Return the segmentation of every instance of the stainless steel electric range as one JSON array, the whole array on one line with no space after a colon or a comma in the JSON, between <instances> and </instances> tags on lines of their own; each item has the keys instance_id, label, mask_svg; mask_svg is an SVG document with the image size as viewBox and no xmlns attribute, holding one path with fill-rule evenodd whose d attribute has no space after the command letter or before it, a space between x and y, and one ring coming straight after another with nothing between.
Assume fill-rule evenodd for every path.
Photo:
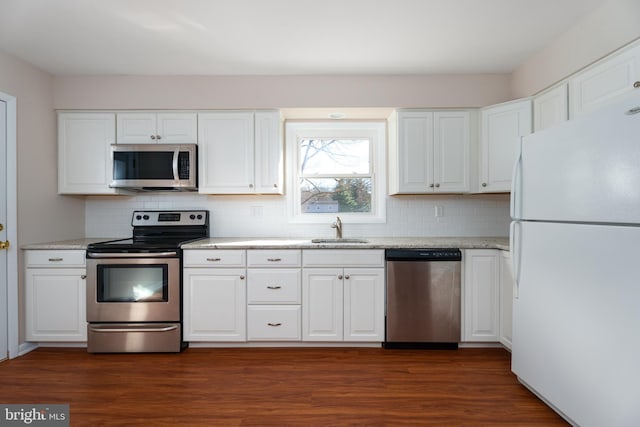
<instances>
[{"instance_id":1,"label":"stainless steel electric range","mask_svg":"<svg viewBox=\"0 0 640 427\"><path fill-rule=\"evenodd\" d=\"M179 247L184 243L209 237L209 212L204 210L187 211L135 211L132 218L133 234L132 238L89 244L87 251L87 297L88 353L135 352L180 352L185 346L182 337L182 251Z\"/></svg>"}]
</instances>

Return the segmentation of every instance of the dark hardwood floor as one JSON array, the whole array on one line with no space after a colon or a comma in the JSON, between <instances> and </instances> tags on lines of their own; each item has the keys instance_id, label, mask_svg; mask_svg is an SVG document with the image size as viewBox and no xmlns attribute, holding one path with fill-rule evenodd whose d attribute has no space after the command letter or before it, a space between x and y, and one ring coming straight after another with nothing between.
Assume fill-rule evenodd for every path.
<instances>
[{"instance_id":1,"label":"dark hardwood floor","mask_svg":"<svg viewBox=\"0 0 640 427\"><path fill-rule=\"evenodd\" d=\"M180 354L89 354L83 349L53 349L41 348L21 357L0 363L0 403L69 403L71 426L132 425L313 426L363 425L372 426L428 425L449 426L565 426L565 422L519 383L510 371L510 354L502 349L416 350L355 349L274 349L188 349Z\"/></svg>"}]
</instances>

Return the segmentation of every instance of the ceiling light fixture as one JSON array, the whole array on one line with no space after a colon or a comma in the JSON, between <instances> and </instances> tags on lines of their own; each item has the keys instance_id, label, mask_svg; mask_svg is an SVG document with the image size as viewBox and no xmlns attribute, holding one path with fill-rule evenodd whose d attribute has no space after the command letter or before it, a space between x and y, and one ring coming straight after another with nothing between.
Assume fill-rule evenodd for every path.
<instances>
[{"instance_id":1,"label":"ceiling light fixture","mask_svg":"<svg viewBox=\"0 0 640 427\"><path fill-rule=\"evenodd\" d=\"M331 119L344 119L346 116L346 114L338 112L333 112L335 113L331 113L327 116Z\"/></svg>"}]
</instances>

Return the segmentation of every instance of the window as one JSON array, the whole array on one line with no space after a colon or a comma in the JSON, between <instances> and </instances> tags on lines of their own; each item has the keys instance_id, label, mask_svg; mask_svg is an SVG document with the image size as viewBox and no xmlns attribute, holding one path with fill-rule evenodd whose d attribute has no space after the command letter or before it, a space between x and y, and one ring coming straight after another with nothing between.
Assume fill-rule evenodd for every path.
<instances>
[{"instance_id":1,"label":"window","mask_svg":"<svg viewBox=\"0 0 640 427\"><path fill-rule=\"evenodd\" d=\"M353 222L385 222L384 197L385 193L384 152L385 124L381 122L333 122L288 122L286 126L287 156L289 163L289 204L291 220L295 222L326 222L338 215Z\"/></svg>"}]
</instances>

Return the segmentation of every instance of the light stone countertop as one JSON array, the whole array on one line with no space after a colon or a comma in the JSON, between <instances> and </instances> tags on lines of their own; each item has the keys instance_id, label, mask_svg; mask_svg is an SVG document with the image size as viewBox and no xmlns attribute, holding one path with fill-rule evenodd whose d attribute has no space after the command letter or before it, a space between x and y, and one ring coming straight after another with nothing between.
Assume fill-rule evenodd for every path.
<instances>
[{"instance_id":1,"label":"light stone countertop","mask_svg":"<svg viewBox=\"0 0 640 427\"><path fill-rule=\"evenodd\" d=\"M57 241L41 243L37 243L21 245L21 249L26 250L86 250L88 245L92 243L113 240L117 239L119 238L84 238L69 240Z\"/></svg>"},{"instance_id":2,"label":"light stone countertop","mask_svg":"<svg viewBox=\"0 0 640 427\"><path fill-rule=\"evenodd\" d=\"M509 239L505 237L385 237L363 238L367 243L313 243L310 238L297 238L235 237L226 237L224 238L207 238L183 245L182 249L334 249L338 248L351 249L421 248L450 248L473 249L490 249L509 250ZM86 238L79 239L21 245L21 249L28 250L85 250L90 243L113 240L118 238Z\"/></svg>"},{"instance_id":3,"label":"light stone countertop","mask_svg":"<svg viewBox=\"0 0 640 427\"><path fill-rule=\"evenodd\" d=\"M182 249L334 249L338 248L351 249L376 249L399 248L449 248L476 249L480 248L491 249L509 250L509 239L505 237L387 237L363 238L367 243L313 243L310 238L209 238L182 245Z\"/></svg>"}]
</instances>

